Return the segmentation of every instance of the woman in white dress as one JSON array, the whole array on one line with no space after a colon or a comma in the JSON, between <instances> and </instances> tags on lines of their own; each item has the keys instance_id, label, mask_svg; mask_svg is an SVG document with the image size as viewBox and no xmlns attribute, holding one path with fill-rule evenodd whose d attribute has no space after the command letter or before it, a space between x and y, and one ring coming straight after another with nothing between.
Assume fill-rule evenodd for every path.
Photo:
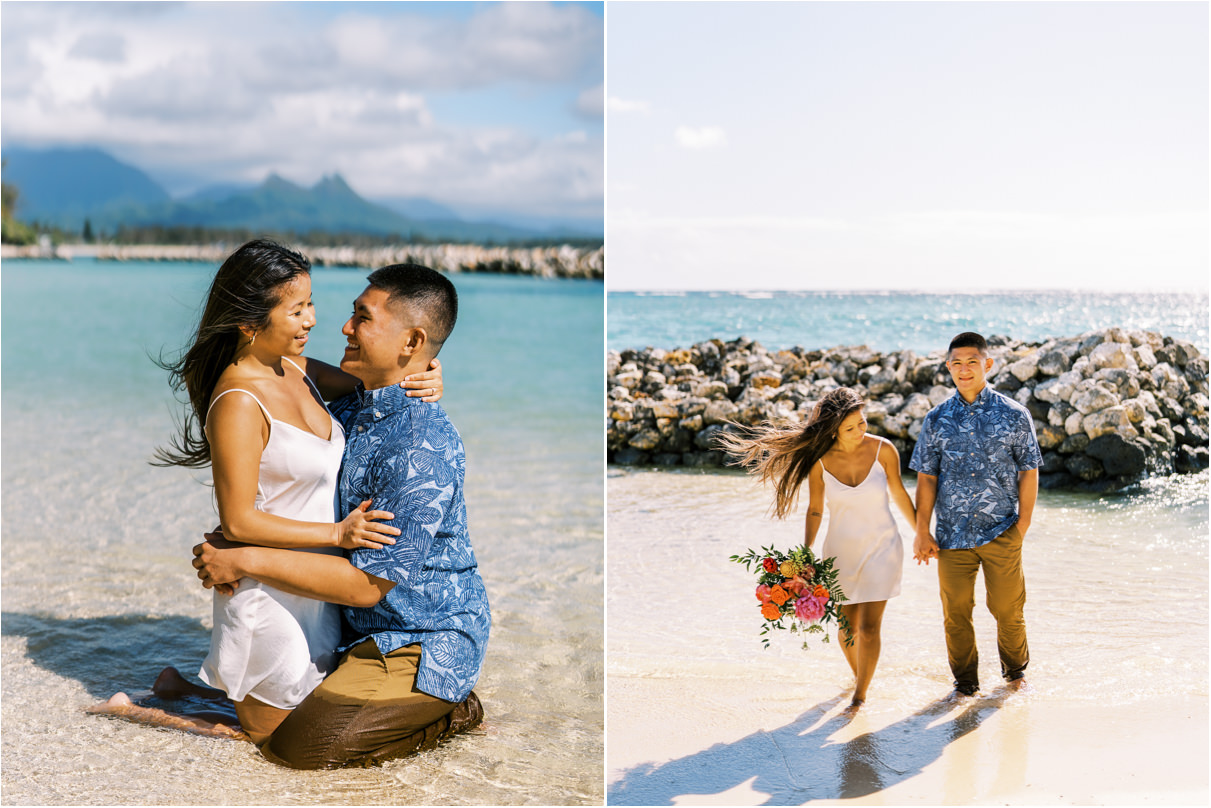
<instances>
[{"instance_id":1,"label":"woman in white dress","mask_svg":"<svg viewBox=\"0 0 1211 808\"><path fill-rule=\"evenodd\" d=\"M808 483L809 501L805 527L805 544L812 548L821 526L825 504L829 513L829 527L818 557L834 557L839 583L848 600L839 606L851 629L841 634L841 647L856 679L851 709L856 710L864 703L880 654L882 620L887 600L899 594L903 560L903 544L891 513L889 499L893 499L910 525L916 525L915 509L901 479L899 454L892 443L868 433L863 400L855 390L842 387L829 392L815 407L807 425L765 426L744 438L729 436L723 444L764 481L776 481L775 515L780 519L790 514L804 480Z\"/></svg>"},{"instance_id":2,"label":"woman in white dress","mask_svg":"<svg viewBox=\"0 0 1211 808\"><path fill-rule=\"evenodd\" d=\"M257 240L244 245L226 260L214 278L194 342L178 362L167 364L175 387L187 391L191 405L180 435L156 454L159 465L211 466L221 526L227 540L326 553L393 543L398 529L375 520L393 518L388 512L370 510L368 501L341 522L334 522L334 496L344 445L344 431L323 403L352 391L357 380L334 367L302 356L315 316L311 299L310 264L304 256L274 243ZM221 710L178 715L135 705L122 693L92 710L209 734L243 736L260 745L335 665L333 652L340 642L340 607L246 580L214 593L212 645L198 676L211 687L192 684L171 667L162 672L152 690L162 698L231 699L240 725L237 729ZM440 371L429 371L404 386L424 387L440 396Z\"/></svg>"}]
</instances>

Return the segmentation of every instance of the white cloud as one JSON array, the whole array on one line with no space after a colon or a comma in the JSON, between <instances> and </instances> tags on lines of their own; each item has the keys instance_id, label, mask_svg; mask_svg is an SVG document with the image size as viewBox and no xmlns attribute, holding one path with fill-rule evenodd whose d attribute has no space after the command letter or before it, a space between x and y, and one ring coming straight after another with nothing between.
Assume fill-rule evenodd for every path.
<instances>
[{"instance_id":1,"label":"white cloud","mask_svg":"<svg viewBox=\"0 0 1211 808\"><path fill-rule=\"evenodd\" d=\"M5 3L2 34L3 142L35 146L94 144L154 175L172 176L174 193L194 190L190 182L260 181L271 170L304 185L336 171L364 196L423 195L449 202L491 200L519 212L594 207L599 217L603 192L603 20L579 5L536 3L484 4L467 15L426 15L401 2L367 6L284 3L119 4Z\"/></svg>"},{"instance_id":2,"label":"white cloud","mask_svg":"<svg viewBox=\"0 0 1211 808\"><path fill-rule=\"evenodd\" d=\"M715 126L694 127L678 126L675 132L675 137L678 144L684 148L696 150L702 150L720 147L726 144L727 140L725 131L721 127Z\"/></svg>"},{"instance_id":3,"label":"white cloud","mask_svg":"<svg viewBox=\"0 0 1211 808\"><path fill-rule=\"evenodd\" d=\"M125 60L125 38L116 34L106 33L97 35L87 34L81 37L72 48L70 56L102 62L121 63Z\"/></svg>"},{"instance_id":4,"label":"white cloud","mask_svg":"<svg viewBox=\"0 0 1211 808\"><path fill-rule=\"evenodd\" d=\"M580 114L590 118L604 118L604 83L599 83L581 92L577 100L577 110Z\"/></svg>"},{"instance_id":5,"label":"white cloud","mask_svg":"<svg viewBox=\"0 0 1211 808\"><path fill-rule=\"evenodd\" d=\"M1177 210L1145 215L1049 215L1026 211L908 211L890 215L849 220L807 217L660 217L634 209L610 213L609 221L612 268L608 280L610 289L908 289L997 288L1204 289L1208 257L1206 211ZM737 277L736 266L744 266L743 279Z\"/></svg>"},{"instance_id":6,"label":"white cloud","mask_svg":"<svg viewBox=\"0 0 1211 808\"><path fill-rule=\"evenodd\" d=\"M588 142L588 136L586 132L582 130L576 130L561 135L555 139L558 142L572 144L583 144Z\"/></svg>"},{"instance_id":7,"label":"white cloud","mask_svg":"<svg viewBox=\"0 0 1211 808\"><path fill-rule=\"evenodd\" d=\"M760 216L756 215L695 217L691 216L655 216L635 211L622 211L611 215L611 224L638 229L665 230L694 229L761 231L850 230L856 227L855 223L840 219L803 216Z\"/></svg>"},{"instance_id":8,"label":"white cloud","mask_svg":"<svg viewBox=\"0 0 1211 808\"><path fill-rule=\"evenodd\" d=\"M608 99L608 107L609 111L614 113L647 112L651 111L651 105L649 101L625 99L613 96Z\"/></svg>"}]
</instances>

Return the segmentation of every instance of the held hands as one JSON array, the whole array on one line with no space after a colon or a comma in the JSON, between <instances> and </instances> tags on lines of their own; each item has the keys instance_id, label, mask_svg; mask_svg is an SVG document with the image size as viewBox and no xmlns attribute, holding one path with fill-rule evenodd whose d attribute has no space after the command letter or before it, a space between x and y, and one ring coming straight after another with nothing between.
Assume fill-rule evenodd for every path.
<instances>
[{"instance_id":1,"label":"held hands","mask_svg":"<svg viewBox=\"0 0 1211 808\"><path fill-rule=\"evenodd\" d=\"M365 500L342 521L333 526L337 532L337 547L348 550L363 548L376 549L395 544L394 536L400 535L401 531L396 527L373 520L389 520L395 518L392 513L378 510L372 511L368 510L372 500Z\"/></svg>"},{"instance_id":2,"label":"held hands","mask_svg":"<svg viewBox=\"0 0 1211 808\"><path fill-rule=\"evenodd\" d=\"M406 395L410 397L421 397L422 402L435 402L441 399L444 388L442 378L441 362L434 357L431 362L428 370L420 373L408 375L399 385L406 389Z\"/></svg>"},{"instance_id":3,"label":"held hands","mask_svg":"<svg viewBox=\"0 0 1211 808\"><path fill-rule=\"evenodd\" d=\"M913 547L913 555L919 566L923 561L928 567L930 558L937 558L939 548L935 539L929 532L916 534Z\"/></svg>"}]
</instances>

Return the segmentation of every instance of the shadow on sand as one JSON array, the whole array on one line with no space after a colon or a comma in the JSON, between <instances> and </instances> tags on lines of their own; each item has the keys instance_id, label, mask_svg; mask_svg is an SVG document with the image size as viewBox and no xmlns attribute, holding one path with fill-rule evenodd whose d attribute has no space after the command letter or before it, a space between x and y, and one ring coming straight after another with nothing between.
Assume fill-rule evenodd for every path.
<instances>
[{"instance_id":1,"label":"shadow on sand","mask_svg":"<svg viewBox=\"0 0 1211 808\"><path fill-rule=\"evenodd\" d=\"M0 635L26 637L26 655L37 666L58 676L79 681L94 699L101 701L120 690L132 693L149 690L158 673L166 666L175 666L195 681L196 672L209 648L210 631L198 619L181 616L116 615L91 618L61 618L32 614L5 612L0 615Z\"/></svg>"},{"instance_id":2,"label":"shadow on sand","mask_svg":"<svg viewBox=\"0 0 1211 808\"><path fill-rule=\"evenodd\" d=\"M673 805L679 797L691 795L715 795L743 785L767 796L764 805L796 805L819 799L842 799L868 796L919 775L925 767L939 759L948 745L971 732L1000 709L1010 692L1002 687L985 696L959 700L941 699L900 721L842 742L830 742L830 737L857 719L843 713L824 720L828 713L848 698L848 691L812 707L786 726L770 731L758 731L734 742L716 745L686 757L657 765L645 764L632 768L607 788L607 802L612 805Z\"/></svg>"}]
</instances>

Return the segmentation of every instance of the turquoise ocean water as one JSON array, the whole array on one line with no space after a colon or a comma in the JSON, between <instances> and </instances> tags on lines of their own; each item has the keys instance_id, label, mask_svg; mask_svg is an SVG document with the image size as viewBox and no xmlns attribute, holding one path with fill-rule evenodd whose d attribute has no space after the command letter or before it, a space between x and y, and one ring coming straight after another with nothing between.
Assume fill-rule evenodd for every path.
<instances>
[{"instance_id":1,"label":"turquoise ocean water","mask_svg":"<svg viewBox=\"0 0 1211 808\"><path fill-rule=\"evenodd\" d=\"M935 570L911 561L912 525L895 513L906 552L901 595L887 604L879 666L862 712L852 724L837 716L850 695L853 675L835 647L799 651L797 640L761 650L752 577L727 558L764 545L787 550L803 540L804 500L786 521L769 518L772 490L735 471L611 467L608 471L608 699L607 798L611 804L804 804L815 800L902 804L1202 803L1206 801L1208 616L1208 474L1173 475L1108 495L1041 491L1023 551L1030 650L1029 691L1008 700L1000 690L995 628L977 584L975 619L985 694L950 714L938 701L950 688ZM1037 341L1121 325L1183 338L1207 352L1208 295L1053 293L956 294L730 293L608 293L607 345L610 349L687 347L705 339L747 336L771 349L865 344L878 351L939 352L964 329ZM1083 762L1099 773L1096 791L1089 789L1056 760Z\"/></svg>"},{"instance_id":2,"label":"turquoise ocean water","mask_svg":"<svg viewBox=\"0 0 1211 808\"><path fill-rule=\"evenodd\" d=\"M150 355L178 350L188 338L215 267L202 264L11 261L2 268L2 402L3 774L5 803L352 803L600 803L603 725L603 440L601 428L603 303L601 283L455 274L461 304L459 324L443 350L445 405L467 446L467 498L471 536L491 600L494 623L485 670L477 689L488 711L483 731L425 755L371 770L295 774L266 764L250 745L205 739L82 714L84 707L119 690L144 691L164 664L194 674L208 647L211 607L189 564L191 547L216 521L207 471L152 468L146 461L171 432L179 407ZM312 273L318 321L306 354L337 361L345 341L339 330L365 283L366 270L324 268Z\"/></svg>"},{"instance_id":3,"label":"turquoise ocean water","mask_svg":"<svg viewBox=\"0 0 1211 808\"><path fill-rule=\"evenodd\" d=\"M1032 341L1075 335L1112 326L1153 330L1191 342L1208 352L1208 297L1206 292L1175 294L1048 291L941 294L901 292L875 293L813 292L697 292L669 293L611 292L608 296L607 348L617 350L648 347L675 348L714 338L729 340L744 335L771 350L799 346L811 349L863 344L882 352L910 349L920 354L944 348L955 334L968 330Z\"/></svg>"}]
</instances>

